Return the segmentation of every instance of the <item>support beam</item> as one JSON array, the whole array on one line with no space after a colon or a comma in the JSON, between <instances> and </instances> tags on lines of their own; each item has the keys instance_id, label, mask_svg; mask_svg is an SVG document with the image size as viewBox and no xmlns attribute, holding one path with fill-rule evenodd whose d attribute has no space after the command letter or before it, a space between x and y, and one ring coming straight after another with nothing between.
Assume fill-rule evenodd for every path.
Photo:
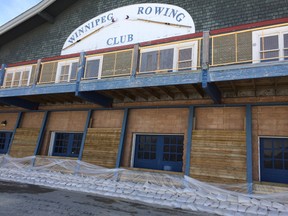
<instances>
[{"instance_id":1,"label":"support beam","mask_svg":"<svg viewBox=\"0 0 288 216\"><path fill-rule=\"evenodd\" d=\"M83 100L100 105L104 107L112 107L113 99L109 97L103 95L95 92L79 92L75 95Z\"/></svg>"},{"instance_id":2,"label":"support beam","mask_svg":"<svg viewBox=\"0 0 288 216\"><path fill-rule=\"evenodd\" d=\"M93 113L93 111L91 110L89 110L87 115L86 122L83 135L81 143L81 146L78 158L78 160L82 160L83 152L86 138L88 130L90 123L91 117Z\"/></svg>"},{"instance_id":3,"label":"support beam","mask_svg":"<svg viewBox=\"0 0 288 216\"><path fill-rule=\"evenodd\" d=\"M17 128L19 128L21 121L21 120L23 113L21 112L19 112L18 115L15 126L13 132L9 145L7 153L9 156L11 148L16 132Z\"/></svg>"},{"instance_id":4,"label":"support beam","mask_svg":"<svg viewBox=\"0 0 288 216\"><path fill-rule=\"evenodd\" d=\"M179 91L188 99L189 98L189 94L186 89L182 86L178 85L173 86Z\"/></svg>"},{"instance_id":5,"label":"support beam","mask_svg":"<svg viewBox=\"0 0 288 216\"><path fill-rule=\"evenodd\" d=\"M140 97L148 101L148 96L144 94L143 93L140 89L134 89L135 92L136 90L136 94Z\"/></svg>"},{"instance_id":6,"label":"support beam","mask_svg":"<svg viewBox=\"0 0 288 216\"><path fill-rule=\"evenodd\" d=\"M236 97L238 94L237 88L236 87L234 83L233 82L233 81L228 82L230 83L232 87L235 94Z\"/></svg>"},{"instance_id":7,"label":"support beam","mask_svg":"<svg viewBox=\"0 0 288 216\"><path fill-rule=\"evenodd\" d=\"M0 98L0 103L5 103L3 104L11 105L19 107L26 109L33 110L37 110L39 106L39 103L32 102L21 98L13 97L3 97L5 98Z\"/></svg>"},{"instance_id":8,"label":"support beam","mask_svg":"<svg viewBox=\"0 0 288 216\"><path fill-rule=\"evenodd\" d=\"M203 98L205 94L204 90L198 85L200 84L192 84L192 86L197 93Z\"/></svg>"},{"instance_id":9,"label":"support beam","mask_svg":"<svg viewBox=\"0 0 288 216\"><path fill-rule=\"evenodd\" d=\"M152 90L153 89L147 88L142 88L143 90L150 94L158 99L161 99L160 93L159 95L157 92Z\"/></svg>"},{"instance_id":10,"label":"support beam","mask_svg":"<svg viewBox=\"0 0 288 216\"><path fill-rule=\"evenodd\" d=\"M38 155L40 150L41 145L43 141L45 131L46 127L47 119L48 121L49 111L46 111L44 114L44 116L42 120L42 123L40 131L38 137L36 147L34 151L34 156Z\"/></svg>"},{"instance_id":11,"label":"support beam","mask_svg":"<svg viewBox=\"0 0 288 216\"><path fill-rule=\"evenodd\" d=\"M191 156L192 142L192 138L194 115L194 106L190 106L189 109L188 127L187 136L187 141L186 156L185 171L185 175L189 176L190 174L190 164Z\"/></svg>"},{"instance_id":12,"label":"support beam","mask_svg":"<svg viewBox=\"0 0 288 216\"><path fill-rule=\"evenodd\" d=\"M137 100L136 99L136 96L135 96L128 91L126 90L121 89L123 90L120 90L116 91L121 94L125 97L127 97L133 101Z\"/></svg>"},{"instance_id":13,"label":"support beam","mask_svg":"<svg viewBox=\"0 0 288 216\"><path fill-rule=\"evenodd\" d=\"M55 18L51 15L48 13L44 11L42 11L38 13L39 16L45 20L52 24L55 22Z\"/></svg>"},{"instance_id":14,"label":"support beam","mask_svg":"<svg viewBox=\"0 0 288 216\"><path fill-rule=\"evenodd\" d=\"M7 66L6 64L2 64L1 66L0 73L0 87L3 86L4 79L5 75L5 71Z\"/></svg>"},{"instance_id":15,"label":"support beam","mask_svg":"<svg viewBox=\"0 0 288 216\"><path fill-rule=\"evenodd\" d=\"M125 139L126 130L128 119L129 109L127 108L125 108L124 113L124 117L123 117L121 133L119 147L118 146L118 151L116 163L116 168L119 168L121 164L121 159L124 145Z\"/></svg>"},{"instance_id":16,"label":"support beam","mask_svg":"<svg viewBox=\"0 0 288 216\"><path fill-rule=\"evenodd\" d=\"M33 86L34 88L37 84L40 77L41 65L41 59L38 59L37 62L35 73L35 74L33 82Z\"/></svg>"},{"instance_id":17,"label":"support beam","mask_svg":"<svg viewBox=\"0 0 288 216\"><path fill-rule=\"evenodd\" d=\"M132 77L136 77L137 70L138 72L139 70L139 58L140 60L139 55L140 53L139 48L139 44L135 44L137 45L134 45L133 56L132 71L131 77L132 75Z\"/></svg>"},{"instance_id":18,"label":"support beam","mask_svg":"<svg viewBox=\"0 0 288 216\"><path fill-rule=\"evenodd\" d=\"M167 88L163 86L161 87L156 87L159 88L161 90L168 96L172 99L176 98L175 97L174 94L169 91L168 88Z\"/></svg>"},{"instance_id":19,"label":"support beam","mask_svg":"<svg viewBox=\"0 0 288 216\"><path fill-rule=\"evenodd\" d=\"M253 165L252 160L253 162L252 151L252 109L251 105L246 105L246 155L246 160L247 184L247 192L250 194L252 194L253 190L253 174L252 176Z\"/></svg>"},{"instance_id":20,"label":"support beam","mask_svg":"<svg viewBox=\"0 0 288 216\"><path fill-rule=\"evenodd\" d=\"M221 93L219 89L218 88L215 83L208 82L208 70L202 70L202 87L204 90L211 98L214 102L216 104L220 104L221 102Z\"/></svg>"}]
</instances>

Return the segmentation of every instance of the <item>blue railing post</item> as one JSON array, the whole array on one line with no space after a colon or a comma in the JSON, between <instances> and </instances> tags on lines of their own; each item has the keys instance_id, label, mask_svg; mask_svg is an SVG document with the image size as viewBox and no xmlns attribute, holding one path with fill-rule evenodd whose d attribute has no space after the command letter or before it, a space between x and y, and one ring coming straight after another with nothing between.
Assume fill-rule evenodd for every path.
<instances>
[{"instance_id":1,"label":"blue railing post","mask_svg":"<svg viewBox=\"0 0 288 216\"><path fill-rule=\"evenodd\" d=\"M121 159L123 150L123 146L124 146L126 130L128 118L129 110L128 108L125 108L124 113L124 117L123 117L121 133L119 147L118 146L118 151L116 163L116 168L119 168L121 163Z\"/></svg>"},{"instance_id":2,"label":"blue railing post","mask_svg":"<svg viewBox=\"0 0 288 216\"><path fill-rule=\"evenodd\" d=\"M253 190L253 177L252 173L253 167L252 160L253 162L252 153L252 110L251 105L246 105L246 155L246 168L247 176L246 174L247 180L247 192L250 194L252 194Z\"/></svg>"},{"instance_id":3,"label":"blue railing post","mask_svg":"<svg viewBox=\"0 0 288 216\"><path fill-rule=\"evenodd\" d=\"M5 74L5 72L7 65L6 64L2 64L1 66L0 73L0 86L3 86Z\"/></svg>"},{"instance_id":4,"label":"blue railing post","mask_svg":"<svg viewBox=\"0 0 288 216\"><path fill-rule=\"evenodd\" d=\"M187 135L187 139L186 156L185 171L185 175L189 176L190 174L190 164L191 156L192 142L192 138L194 115L194 106L190 106L189 109L188 126Z\"/></svg>"},{"instance_id":5,"label":"blue railing post","mask_svg":"<svg viewBox=\"0 0 288 216\"><path fill-rule=\"evenodd\" d=\"M79 64L78 62L77 77L76 84L75 95L77 96L79 92L79 87L81 80L84 76L85 66L86 61L85 58L86 54L85 52L81 52L80 55Z\"/></svg>"},{"instance_id":6,"label":"blue railing post","mask_svg":"<svg viewBox=\"0 0 288 216\"><path fill-rule=\"evenodd\" d=\"M85 126L82 139L81 144L80 152L79 153L78 160L82 160L83 152L86 138L90 122L90 121L93 111L90 109L88 112Z\"/></svg>"},{"instance_id":7,"label":"blue railing post","mask_svg":"<svg viewBox=\"0 0 288 216\"><path fill-rule=\"evenodd\" d=\"M9 156L11 148L16 132L17 128L19 128L21 121L21 120L23 113L21 112L19 112L18 115L15 126L13 132L9 145L9 147L7 153Z\"/></svg>"}]
</instances>

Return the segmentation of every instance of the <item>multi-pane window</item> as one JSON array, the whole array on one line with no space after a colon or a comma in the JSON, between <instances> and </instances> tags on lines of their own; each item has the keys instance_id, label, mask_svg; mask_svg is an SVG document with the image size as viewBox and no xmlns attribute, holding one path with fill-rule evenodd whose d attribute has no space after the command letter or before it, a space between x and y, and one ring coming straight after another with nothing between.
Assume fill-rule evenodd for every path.
<instances>
[{"instance_id":1,"label":"multi-pane window","mask_svg":"<svg viewBox=\"0 0 288 216\"><path fill-rule=\"evenodd\" d=\"M284 57L286 61L288 58L288 33L287 33L283 35L284 45L284 49L283 47L284 51Z\"/></svg>"},{"instance_id":2,"label":"multi-pane window","mask_svg":"<svg viewBox=\"0 0 288 216\"><path fill-rule=\"evenodd\" d=\"M179 49L178 67L179 72L180 71L185 70L192 70L192 48L181 48L183 49Z\"/></svg>"},{"instance_id":3,"label":"multi-pane window","mask_svg":"<svg viewBox=\"0 0 288 216\"><path fill-rule=\"evenodd\" d=\"M173 65L174 53L174 49L172 48L170 49L164 49L156 51L147 52L142 54L141 59L141 65L140 72L169 72L173 71Z\"/></svg>"},{"instance_id":4,"label":"multi-pane window","mask_svg":"<svg viewBox=\"0 0 288 216\"><path fill-rule=\"evenodd\" d=\"M272 35L274 36L270 36L262 37L260 39L260 57L261 61L272 60L278 60L279 56L279 42L278 35Z\"/></svg>"},{"instance_id":5,"label":"multi-pane window","mask_svg":"<svg viewBox=\"0 0 288 216\"><path fill-rule=\"evenodd\" d=\"M140 136L139 139L138 152L138 156L137 154L138 159L151 160L157 159L156 158L156 150L157 140L157 136Z\"/></svg>"},{"instance_id":6,"label":"multi-pane window","mask_svg":"<svg viewBox=\"0 0 288 216\"><path fill-rule=\"evenodd\" d=\"M156 48L143 49L141 52L140 63L140 73L151 72L168 72L188 70L195 70L197 67L197 50L198 42L191 42L189 43L173 45L169 45L164 47Z\"/></svg>"},{"instance_id":7,"label":"multi-pane window","mask_svg":"<svg viewBox=\"0 0 288 216\"><path fill-rule=\"evenodd\" d=\"M288 59L288 26L283 26L285 27L281 27L275 28L262 30L253 32L253 62L256 63L260 62L284 60Z\"/></svg>"},{"instance_id":8,"label":"multi-pane window","mask_svg":"<svg viewBox=\"0 0 288 216\"><path fill-rule=\"evenodd\" d=\"M28 86L30 83L31 76L32 66L25 66L23 67L7 68L5 75L4 83L4 87L6 88L15 87Z\"/></svg>"},{"instance_id":9,"label":"multi-pane window","mask_svg":"<svg viewBox=\"0 0 288 216\"><path fill-rule=\"evenodd\" d=\"M56 79L56 83L61 82L69 82L77 79L77 74L78 64L78 60L71 60L73 61L65 62L59 62L58 65Z\"/></svg>"},{"instance_id":10,"label":"multi-pane window","mask_svg":"<svg viewBox=\"0 0 288 216\"><path fill-rule=\"evenodd\" d=\"M83 134L81 133L55 133L54 143L53 150L53 156L57 156L74 157L78 157L80 151Z\"/></svg>"},{"instance_id":11,"label":"multi-pane window","mask_svg":"<svg viewBox=\"0 0 288 216\"><path fill-rule=\"evenodd\" d=\"M288 181L288 138L277 138L272 137L270 138L260 138L260 167L261 181L275 182L282 183L287 183Z\"/></svg>"},{"instance_id":12,"label":"multi-pane window","mask_svg":"<svg viewBox=\"0 0 288 216\"><path fill-rule=\"evenodd\" d=\"M86 62L86 68L84 77L88 79L91 78L96 78L100 79L101 78L102 58L101 56L98 57L88 58Z\"/></svg>"},{"instance_id":13,"label":"multi-pane window","mask_svg":"<svg viewBox=\"0 0 288 216\"><path fill-rule=\"evenodd\" d=\"M8 150L9 144L12 136L12 132L0 132L0 154L6 154Z\"/></svg>"},{"instance_id":14,"label":"multi-pane window","mask_svg":"<svg viewBox=\"0 0 288 216\"><path fill-rule=\"evenodd\" d=\"M163 161L182 161L183 153L183 136L164 136L163 156Z\"/></svg>"}]
</instances>

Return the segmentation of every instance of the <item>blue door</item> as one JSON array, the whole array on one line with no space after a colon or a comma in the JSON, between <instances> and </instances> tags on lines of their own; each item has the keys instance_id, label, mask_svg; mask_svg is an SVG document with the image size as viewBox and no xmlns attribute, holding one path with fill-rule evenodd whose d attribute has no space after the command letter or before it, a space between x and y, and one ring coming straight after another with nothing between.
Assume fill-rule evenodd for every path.
<instances>
[{"instance_id":1,"label":"blue door","mask_svg":"<svg viewBox=\"0 0 288 216\"><path fill-rule=\"evenodd\" d=\"M8 150L10 142L12 136L12 132L0 132L0 154L6 154Z\"/></svg>"},{"instance_id":2,"label":"blue door","mask_svg":"<svg viewBox=\"0 0 288 216\"><path fill-rule=\"evenodd\" d=\"M288 138L261 138L260 141L260 161L261 177L261 181L273 182L280 183L288 183Z\"/></svg>"},{"instance_id":3,"label":"blue door","mask_svg":"<svg viewBox=\"0 0 288 216\"><path fill-rule=\"evenodd\" d=\"M180 135L137 135L136 138L135 152L134 163L134 167L161 170L173 171L178 172L182 172L183 162L183 144L184 136Z\"/></svg>"}]
</instances>

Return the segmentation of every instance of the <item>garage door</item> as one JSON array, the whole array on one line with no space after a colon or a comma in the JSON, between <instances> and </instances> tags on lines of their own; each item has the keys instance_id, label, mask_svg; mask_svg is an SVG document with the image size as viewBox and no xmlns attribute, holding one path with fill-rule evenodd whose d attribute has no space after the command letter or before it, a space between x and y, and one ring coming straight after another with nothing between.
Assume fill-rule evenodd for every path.
<instances>
[{"instance_id":1,"label":"garage door","mask_svg":"<svg viewBox=\"0 0 288 216\"><path fill-rule=\"evenodd\" d=\"M134 167L141 168L146 168L150 169L172 171L181 172L183 165L183 145L184 135L136 135L135 152L134 163Z\"/></svg>"},{"instance_id":2,"label":"garage door","mask_svg":"<svg viewBox=\"0 0 288 216\"><path fill-rule=\"evenodd\" d=\"M261 177L261 181L273 182L280 183L288 183L288 138L261 138L260 141L260 161Z\"/></svg>"}]
</instances>

